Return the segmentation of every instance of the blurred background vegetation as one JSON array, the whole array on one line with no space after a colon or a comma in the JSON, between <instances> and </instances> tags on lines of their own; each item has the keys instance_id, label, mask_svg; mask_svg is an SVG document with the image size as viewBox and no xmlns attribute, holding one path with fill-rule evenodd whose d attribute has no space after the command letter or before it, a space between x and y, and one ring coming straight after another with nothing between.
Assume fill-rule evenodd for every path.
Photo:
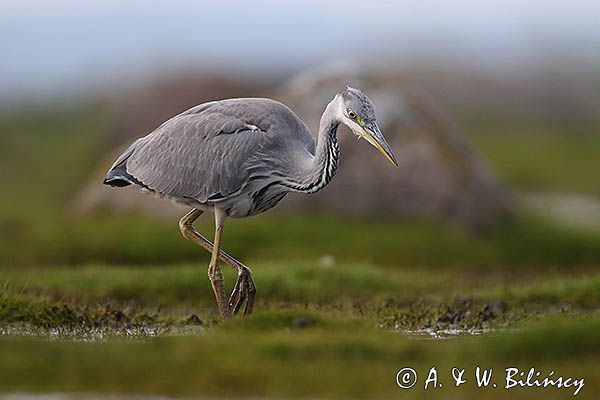
<instances>
[{"instance_id":1,"label":"blurred background vegetation","mask_svg":"<svg viewBox=\"0 0 600 400\"><path fill-rule=\"evenodd\" d=\"M0 336L0 388L9 391L100 391L177 395L371 397L398 397L392 375L404 362L449 364L458 356L464 364L484 359L499 366L514 359L589 375L591 393L600 381L597 333L600 288L600 31L596 19L600 7L592 2L492 2L486 5L464 0L448 5L334 1L321 3L233 2L84 3L62 0L53 6L34 0L0 4ZM169 117L205 100L262 95L280 99L297 111L313 129L325 104L345 83L358 85L373 97L384 128L403 165L397 170L386 166L371 149L343 138L341 167L332 185L314 196L294 197L280 208L255 218L231 221L225 228L224 247L256 271L259 314L253 319L216 326L213 301L204 269L209 256L181 238L176 219L187 211L128 190L111 190L101 186L102 176L122 146L147 133ZM62 329L105 329L117 335L137 327L179 328L199 325L210 334L141 343L110 341L100 347L9 338L10 333L47 335ZM458 339L450 344L414 341L403 334L519 328L528 320L539 321L515 336ZM157 378L151 385L136 372L140 356ZM239 367L225 352L230 349L255 368ZM28 379L25 373L39 353L50 361L36 364ZM314 375L314 364L322 369L333 386ZM199 230L209 232L212 224L207 217L198 222ZM195 356L212 361L216 369L195 362ZM188 386L177 383L188 378L200 383ZM477 392L464 391L453 395L469 398ZM293 368L282 370L278 362L290 362ZM368 370L370 385L359 378ZM257 344L242 345L250 335ZM63 371L52 378L51 369Z\"/></svg>"},{"instance_id":2,"label":"blurred background vegetation","mask_svg":"<svg viewBox=\"0 0 600 400\"><path fill-rule=\"evenodd\" d=\"M600 138L597 122L581 120L580 115L566 113L559 118L551 110L534 121L521 120L517 111L500 118L496 109L475 112L461 109L461 101L447 101L461 132L498 177L513 200L513 218L498 220L483 233L466 231L434 215L402 215L382 220L380 208L375 216L363 215L358 217L326 207L310 210L285 207L257 218L230 222L225 246L243 259L316 258L329 254L341 259L363 259L387 264L452 266L459 265L553 265L564 266L597 263L600 258L600 188L598 182ZM177 217L186 211L153 199L137 208L135 202L124 209L109 203L82 214L78 210L82 190L91 187L102 191L101 175L110 165L115 149L126 142L115 137L115 127L134 111L137 96L124 106L105 99L63 106L53 103L5 110L1 121L0 152L3 195L1 199L0 232L1 264L5 267L106 262L142 264L191 261L205 256L180 238L176 223ZM389 175L396 172L378 164L373 174ZM352 195L332 189L333 200ZM380 196L378 188L354 196ZM151 129L128 132L133 137L145 134ZM348 162L342 165L338 179L343 177ZM473 91L480 92L481 83L473 84ZM113 190L107 192L109 197L122 195ZM475 93L476 102L488 95ZM375 157L371 152L363 151L362 157ZM544 102L544 94L532 101ZM311 201L300 197L296 202ZM203 84L198 86L201 98Z\"/></svg>"}]
</instances>

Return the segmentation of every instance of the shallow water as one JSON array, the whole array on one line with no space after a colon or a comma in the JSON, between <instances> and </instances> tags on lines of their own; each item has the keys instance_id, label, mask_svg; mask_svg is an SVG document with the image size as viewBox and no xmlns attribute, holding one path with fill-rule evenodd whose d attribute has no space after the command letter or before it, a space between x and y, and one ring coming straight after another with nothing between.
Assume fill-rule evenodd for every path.
<instances>
[{"instance_id":1,"label":"shallow water","mask_svg":"<svg viewBox=\"0 0 600 400\"><path fill-rule=\"evenodd\" d=\"M9 326L0 327L0 336L17 336L38 337L50 340L97 341L102 341L116 337L137 339L141 339L162 336L172 336L195 335L206 332L207 328L200 326L162 327L149 325L123 328L102 327L92 328L74 328L70 327L48 328L33 327L28 325L11 325Z\"/></svg>"},{"instance_id":2,"label":"shallow water","mask_svg":"<svg viewBox=\"0 0 600 400\"><path fill-rule=\"evenodd\" d=\"M462 329L456 328L440 329L426 328L428 329L410 330L399 330L396 332L419 339L427 339L442 340L455 338L465 336L477 336L496 332L496 330L490 329Z\"/></svg>"},{"instance_id":3,"label":"shallow water","mask_svg":"<svg viewBox=\"0 0 600 400\"><path fill-rule=\"evenodd\" d=\"M43 338L49 340L65 340L93 342L106 340L112 338L121 338L142 339L156 337L162 337L196 335L206 333L210 329L203 326L190 325L175 327L164 327L147 325L142 327L124 328L103 327L93 328L74 328L70 327L52 328L42 328L23 325L0 326L0 336L22 336ZM415 330L406 330L398 329L393 332L418 339L444 340L466 336L475 336L497 332L493 329L474 329L452 328L439 329L428 328Z\"/></svg>"}]
</instances>

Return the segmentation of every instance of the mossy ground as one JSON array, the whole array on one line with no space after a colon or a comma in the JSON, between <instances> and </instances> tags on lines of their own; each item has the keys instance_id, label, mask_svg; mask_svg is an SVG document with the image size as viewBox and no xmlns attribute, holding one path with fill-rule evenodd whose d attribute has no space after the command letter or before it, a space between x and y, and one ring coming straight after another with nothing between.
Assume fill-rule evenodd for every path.
<instances>
[{"instance_id":1,"label":"mossy ground","mask_svg":"<svg viewBox=\"0 0 600 400\"><path fill-rule=\"evenodd\" d=\"M321 265L317 262L283 262L258 265L255 269L255 280L259 289L256 307L263 312L307 312L345 316L382 329L399 331L482 330L518 325L524 321L541 318L550 314L577 316L595 314L600 308L600 271L584 268L572 272L545 271L539 274L522 275L517 272L462 272L428 269L392 269L365 263L357 264ZM203 264L178 266L148 267L101 266L49 268L0 272L3 289L0 299L0 326L25 325L42 329L69 327L80 329L113 328L116 335L131 328L149 327L165 329L196 325L211 327L217 323L212 292L206 278ZM235 277L230 271L225 271L230 285Z\"/></svg>"},{"instance_id":2,"label":"mossy ground","mask_svg":"<svg viewBox=\"0 0 600 400\"><path fill-rule=\"evenodd\" d=\"M593 398L600 390L600 350L597 338L600 321L597 315L552 317L508 331L504 330L479 336L463 336L447 340L425 340L378 327L359 313L333 307L305 309L291 306L258 310L252 318L240 318L218 324L192 335L127 338L119 337L101 341L44 340L11 336L0 338L0 387L3 391L124 393L197 397L350 398L493 398L560 399L572 397L574 389L513 388L509 392L504 389L504 369L515 366L527 372L531 367L545 375L552 370L558 374L586 380L579 398ZM396 372L405 367L412 367L420 376L414 388L404 391L395 384ZM474 377L476 366L495 370L494 381L499 388L477 388ZM442 388L424 390L425 377L432 366L437 368ZM452 367L465 368L468 381L459 388L454 387L451 373Z\"/></svg>"}]
</instances>

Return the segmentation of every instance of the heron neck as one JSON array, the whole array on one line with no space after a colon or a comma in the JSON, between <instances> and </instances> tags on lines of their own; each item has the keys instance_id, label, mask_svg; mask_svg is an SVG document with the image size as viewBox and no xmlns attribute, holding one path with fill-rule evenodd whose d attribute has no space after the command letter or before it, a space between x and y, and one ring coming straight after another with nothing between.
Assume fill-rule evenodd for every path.
<instances>
[{"instance_id":1,"label":"heron neck","mask_svg":"<svg viewBox=\"0 0 600 400\"><path fill-rule=\"evenodd\" d=\"M316 176L320 176L324 187L328 183L337 171L340 153L337 136L337 131L340 123L334 109L334 105L332 101L327 107L320 121L320 125L313 169Z\"/></svg>"},{"instance_id":2,"label":"heron neck","mask_svg":"<svg viewBox=\"0 0 600 400\"><path fill-rule=\"evenodd\" d=\"M321 118L319 131L317 139L316 153L307 166L307 169L302 172L302 177L295 182L289 182L287 186L296 191L304 193L314 193L325 187L330 181L336 173L339 159L339 147L337 139L337 130L340 123L335 111L336 107L336 100L333 100L327 107Z\"/></svg>"}]
</instances>

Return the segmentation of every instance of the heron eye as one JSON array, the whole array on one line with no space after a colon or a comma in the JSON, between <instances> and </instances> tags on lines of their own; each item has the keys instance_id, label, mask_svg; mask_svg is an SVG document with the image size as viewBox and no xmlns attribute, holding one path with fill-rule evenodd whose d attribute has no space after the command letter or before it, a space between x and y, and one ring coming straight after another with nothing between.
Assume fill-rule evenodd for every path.
<instances>
[{"instance_id":1,"label":"heron eye","mask_svg":"<svg viewBox=\"0 0 600 400\"><path fill-rule=\"evenodd\" d=\"M348 110L348 115L351 119L355 119L357 116L355 112L351 110Z\"/></svg>"}]
</instances>

